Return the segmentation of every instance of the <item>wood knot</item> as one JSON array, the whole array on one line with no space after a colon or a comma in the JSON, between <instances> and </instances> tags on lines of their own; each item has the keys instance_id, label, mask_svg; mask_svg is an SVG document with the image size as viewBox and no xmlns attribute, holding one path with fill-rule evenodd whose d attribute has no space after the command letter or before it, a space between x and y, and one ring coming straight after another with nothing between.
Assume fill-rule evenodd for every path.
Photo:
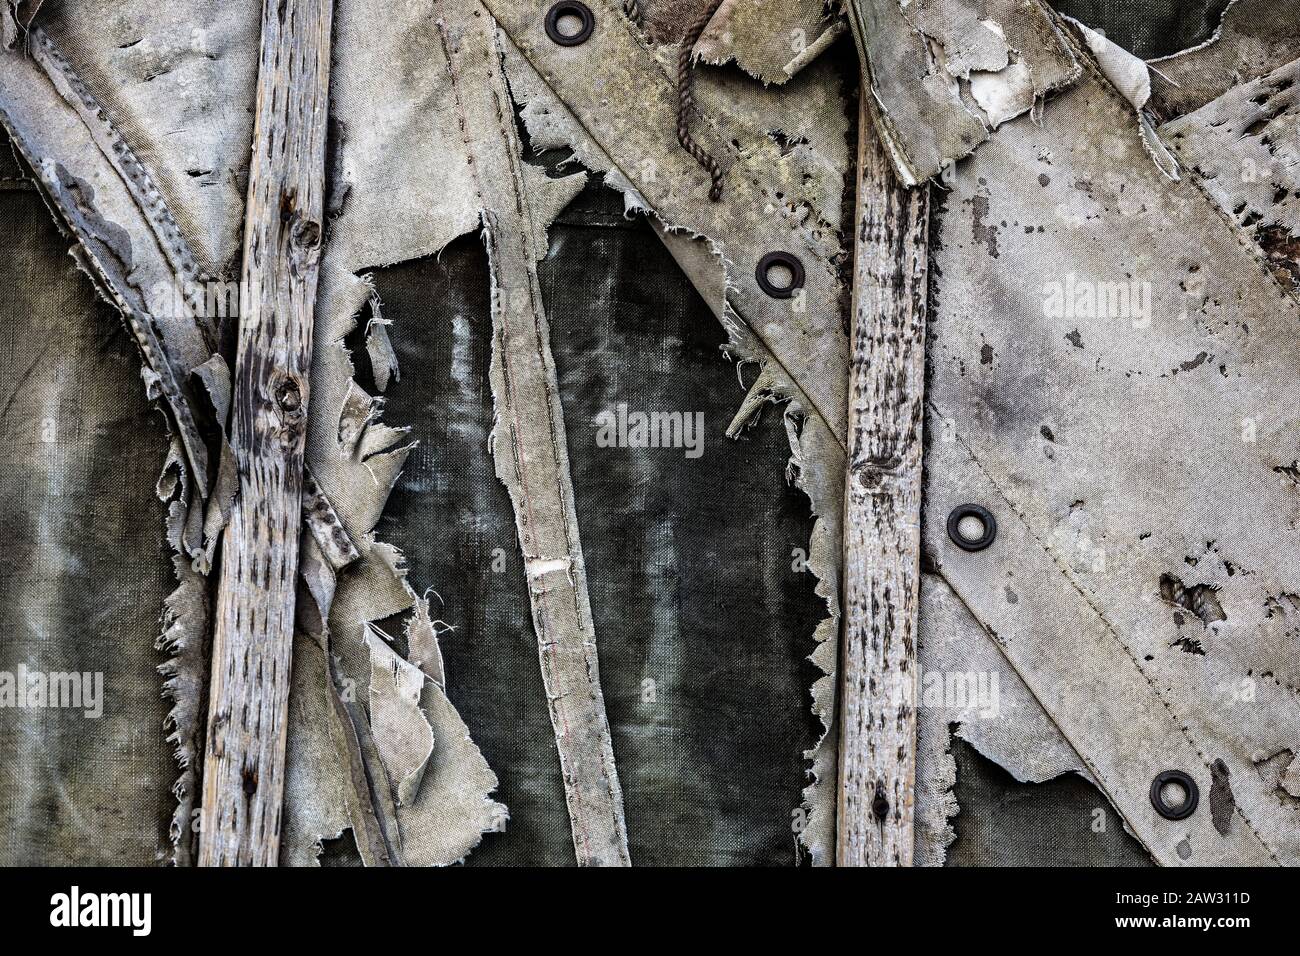
<instances>
[{"instance_id":1,"label":"wood knot","mask_svg":"<svg viewBox=\"0 0 1300 956\"><path fill-rule=\"evenodd\" d=\"M883 824L888 815L890 808L889 801L882 781L877 781L874 795L872 803L872 812L879 823Z\"/></svg>"},{"instance_id":2,"label":"wood knot","mask_svg":"<svg viewBox=\"0 0 1300 956\"><path fill-rule=\"evenodd\" d=\"M290 233L290 241L293 246L304 251L313 249L319 246L321 241L321 229L320 224L312 220L299 218L292 225Z\"/></svg>"},{"instance_id":3,"label":"wood knot","mask_svg":"<svg viewBox=\"0 0 1300 956\"><path fill-rule=\"evenodd\" d=\"M849 470L854 489L869 495L877 495L897 484L906 464L902 456L897 454L874 454L855 458L849 462Z\"/></svg>"},{"instance_id":4,"label":"wood knot","mask_svg":"<svg viewBox=\"0 0 1300 956\"><path fill-rule=\"evenodd\" d=\"M306 385L300 377L293 373L278 370L273 374L270 386L271 400L274 420L268 423L273 431L277 433L281 441L292 443L298 440L305 431L307 417L307 400Z\"/></svg>"},{"instance_id":5,"label":"wood knot","mask_svg":"<svg viewBox=\"0 0 1300 956\"><path fill-rule=\"evenodd\" d=\"M280 410L290 415L299 411L302 406L301 388L293 377L287 377L278 384L275 390L275 401Z\"/></svg>"},{"instance_id":6,"label":"wood knot","mask_svg":"<svg viewBox=\"0 0 1300 956\"><path fill-rule=\"evenodd\" d=\"M321 252L322 232L320 224L312 220L300 218L295 218L289 232L288 251L288 263L291 276L299 278L315 268Z\"/></svg>"},{"instance_id":7,"label":"wood knot","mask_svg":"<svg viewBox=\"0 0 1300 956\"><path fill-rule=\"evenodd\" d=\"M287 230L287 249L290 274L295 277L302 275L306 270L315 266L320 254L323 237L322 225L314 218L304 216L298 205L298 195L296 189L289 189L280 195L280 221Z\"/></svg>"}]
</instances>

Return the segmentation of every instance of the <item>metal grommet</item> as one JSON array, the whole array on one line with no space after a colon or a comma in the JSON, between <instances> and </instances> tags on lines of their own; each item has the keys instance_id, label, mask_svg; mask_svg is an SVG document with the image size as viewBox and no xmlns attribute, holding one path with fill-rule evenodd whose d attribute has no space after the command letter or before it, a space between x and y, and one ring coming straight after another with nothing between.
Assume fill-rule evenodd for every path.
<instances>
[{"instance_id":1,"label":"metal grommet","mask_svg":"<svg viewBox=\"0 0 1300 956\"><path fill-rule=\"evenodd\" d=\"M545 29L549 38L558 45L567 46L577 46L586 41L593 34L595 19L592 10L580 0L563 0L552 5L545 18ZM561 31L559 25L561 18L567 16L576 17L582 22L577 32L567 34Z\"/></svg>"},{"instance_id":2,"label":"metal grommet","mask_svg":"<svg viewBox=\"0 0 1300 956\"><path fill-rule=\"evenodd\" d=\"M799 259L789 252L775 251L764 255L757 265L755 273L756 279L763 292L774 298L790 298L805 284L806 272ZM779 286L771 281L768 274L773 266L783 266L790 271L792 279L789 285Z\"/></svg>"},{"instance_id":3,"label":"metal grommet","mask_svg":"<svg viewBox=\"0 0 1300 956\"><path fill-rule=\"evenodd\" d=\"M1180 770L1166 770L1156 775L1150 789L1150 800L1157 812L1168 820L1180 820L1189 816L1196 810L1199 799L1198 786L1190 775ZM1166 803L1162 792L1164 787L1170 783L1180 785L1186 793L1184 801L1176 807L1171 807Z\"/></svg>"},{"instance_id":4,"label":"metal grommet","mask_svg":"<svg viewBox=\"0 0 1300 956\"><path fill-rule=\"evenodd\" d=\"M957 506L949 514L946 525L949 538L960 548L969 552L976 552L988 547L997 536L997 524L995 518L989 510L977 504L968 503ZM981 535L973 539L962 534L960 528L961 521L968 518L978 519L983 528Z\"/></svg>"}]
</instances>

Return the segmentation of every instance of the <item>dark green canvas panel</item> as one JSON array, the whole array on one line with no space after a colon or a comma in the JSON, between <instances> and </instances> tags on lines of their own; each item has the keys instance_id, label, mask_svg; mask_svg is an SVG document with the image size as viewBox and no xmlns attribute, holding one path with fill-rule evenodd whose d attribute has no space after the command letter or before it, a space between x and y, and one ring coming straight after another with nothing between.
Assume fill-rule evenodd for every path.
<instances>
[{"instance_id":1,"label":"dark green canvas panel","mask_svg":"<svg viewBox=\"0 0 1300 956\"><path fill-rule=\"evenodd\" d=\"M961 809L952 822L956 838L949 848L946 866L1040 866L1046 864L1065 866L1154 866L1145 849L1125 830L1122 820L1095 785L1073 773L1038 784L1022 783L959 738L954 738L952 752L957 766L955 794Z\"/></svg>"},{"instance_id":2,"label":"dark green canvas panel","mask_svg":"<svg viewBox=\"0 0 1300 956\"><path fill-rule=\"evenodd\" d=\"M0 706L0 863L154 864L167 846L166 826L175 802L169 790L177 773L162 728L165 707L157 667L164 657L154 648L164 596L171 587L171 566L163 535L163 514L153 489L168 446L164 419L145 401L138 354L115 310L97 297L88 278L78 270L37 191L0 188L0 428L7 465L0 474L0 524L6 533L0 556L0 672L85 673L102 675L102 716L87 717L84 708ZM8 140L0 142L0 155L9 155Z\"/></svg>"},{"instance_id":3,"label":"dark green canvas panel","mask_svg":"<svg viewBox=\"0 0 1300 956\"><path fill-rule=\"evenodd\" d=\"M556 223L542 277L565 416L575 496L601 657L602 678L625 795L632 859L645 864L791 864L795 859L792 816L806 782L802 754L817 738L819 726L809 711L813 629L826 614L825 603L812 592L816 581L801 563L813 526L806 497L786 481L788 441L779 409L770 409L737 441L723 434L744 395L733 364L722 356L723 330L644 220L623 217L621 195L591 186ZM599 447L599 415L628 411L701 413L705 431L699 457L689 458L685 449Z\"/></svg>"},{"instance_id":4,"label":"dark green canvas panel","mask_svg":"<svg viewBox=\"0 0 1300 956\"><path fill-rule=\"evenodd\" d=\"M1145 59L1167 56L1203 42L1212 36L1230 0L1056 0L1050 4L1054 9L1102 32L1117 44Z\"/></svg>"},{"instance_id":5,"label":"dark green canvas panel","mask_svg":"<svg viewBox=\"0 0 1300 956\"><path fill-rule=\"evenodd\" d=\"M599 647L602 680L624 792L632 857L638 863L793 863L793 814L805 782L803 754L818 732L808 709L813 629L826 610L797 559L812 529L806 501L784 478L789 448L780 413L770 412L737 442L722 435L743 394L734 366L722 355L723 330L643 220L623 218L621 196L592 185L551 229L551 253L540 270L565 411L574 488ZM494 406L487 377L490 337L487 260L477 235L457 239L440 257L379 270L375 278L402 367L402 380L390 388L387 421L410 425L420 442L389 502L379 534L406 551L416 586L436 588L435 614L457 629L442 636L450 696L502 783L498 793L513 816L506 837L488 836L470 863L569 863L573 859L558 762L543 693L513 515L487 451ZM684 449L601 448L595 443L595 415L622 402L633 409L702 412L705 423L703 454L687 459Z\"/></svg>"},{"instance_id":6,"label":"dark green canvas panel","mask_svg":"<svg viewBox=\"0 0 1300 956\"><path fill-rule=\"evenodd\" d=\"M400 363L401 381L388 387L387 422L410 426L419 446L411 453L378 527L378 534L406 553L412 583L421 590L432 587L432 615L455 628L440 637L447 675L447 692L501 783L496 795L512 812L506 836L489 835L466 861L472 864L572 864L573 858L562 780L542 684L523 566L510 502L488 452L494 409L488 373L491 350L490 293L487 258L480 236L471 233L454 241L440 255L378 270L374 277ZM363 348L353 350L363 387L370 376Z\"/></svg>"}]
</instances>

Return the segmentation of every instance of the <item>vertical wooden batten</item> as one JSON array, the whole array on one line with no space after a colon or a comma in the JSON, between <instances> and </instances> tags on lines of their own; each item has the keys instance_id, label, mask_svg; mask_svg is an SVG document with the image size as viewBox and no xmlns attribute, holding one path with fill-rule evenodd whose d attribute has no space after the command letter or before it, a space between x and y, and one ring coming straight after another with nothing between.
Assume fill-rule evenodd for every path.
<instances>
[{"instance_id":1,"label":"vertical wooden batten","mask_svg":"<svg viewBox=\"0 0 1300 956\"><path fill-rule=\"evenodd\" d=\"M231 437L239 468L239 492L224 534L215 618L207 740L204 768L199 861L201 865L275 865L278 859L297 568L313 317L323 229L323 181L333 0L268 0L263 7L259 74L244 237L240 320L234 383Z\"/></svg>"},{"instance_id":2,"label":"vertical wooden batten","mask_svg":"<svg viewBox=\"0 0 1300 956\"><path fill-rule=\"evenodd\" d=\"M916 741L916 681L927 261L928 185L908 189L900 183L876 133L867 90L861 95L850 348L850 373L844 538L845 554L837 852L838 865L903 866L912 864Z\"/></svg>"}]
</instances>

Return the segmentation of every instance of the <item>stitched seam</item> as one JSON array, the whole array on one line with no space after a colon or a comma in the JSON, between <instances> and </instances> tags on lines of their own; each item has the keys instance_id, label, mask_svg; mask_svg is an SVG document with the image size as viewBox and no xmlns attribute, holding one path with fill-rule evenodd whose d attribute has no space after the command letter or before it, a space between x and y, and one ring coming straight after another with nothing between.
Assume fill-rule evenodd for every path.
<instances>
[{"instance_id":1,"label":"stitched seam","mask_svg":"<svg viewBox=\"0 0 1300 956\"><path fill-rule=\"evenodd\" d=\"M1210 762L1205 754L1188 733L1185 722L1180 718L1168 700L1160 692L1145 671L1138 659L1102 611L1072 577L1068 569L1057 556L1037 535L1022 509L1006 493L985 467L966 440L958 433L954 432L954 436L961 445L980 472L1004 501L1011 507L1034 542L1045 552L1061 574L1085 602L1132 661L1152 693L1163 705L1185 739L1208 769ZM1255 837L1273 860L1280 865L1280 860L1275 850L1263 839L1258 830L1242 808L1234 803L1235 808ZM933 401L928 401L930 408L946 420L952 421Z\"/></svg>"}]
</instances>

